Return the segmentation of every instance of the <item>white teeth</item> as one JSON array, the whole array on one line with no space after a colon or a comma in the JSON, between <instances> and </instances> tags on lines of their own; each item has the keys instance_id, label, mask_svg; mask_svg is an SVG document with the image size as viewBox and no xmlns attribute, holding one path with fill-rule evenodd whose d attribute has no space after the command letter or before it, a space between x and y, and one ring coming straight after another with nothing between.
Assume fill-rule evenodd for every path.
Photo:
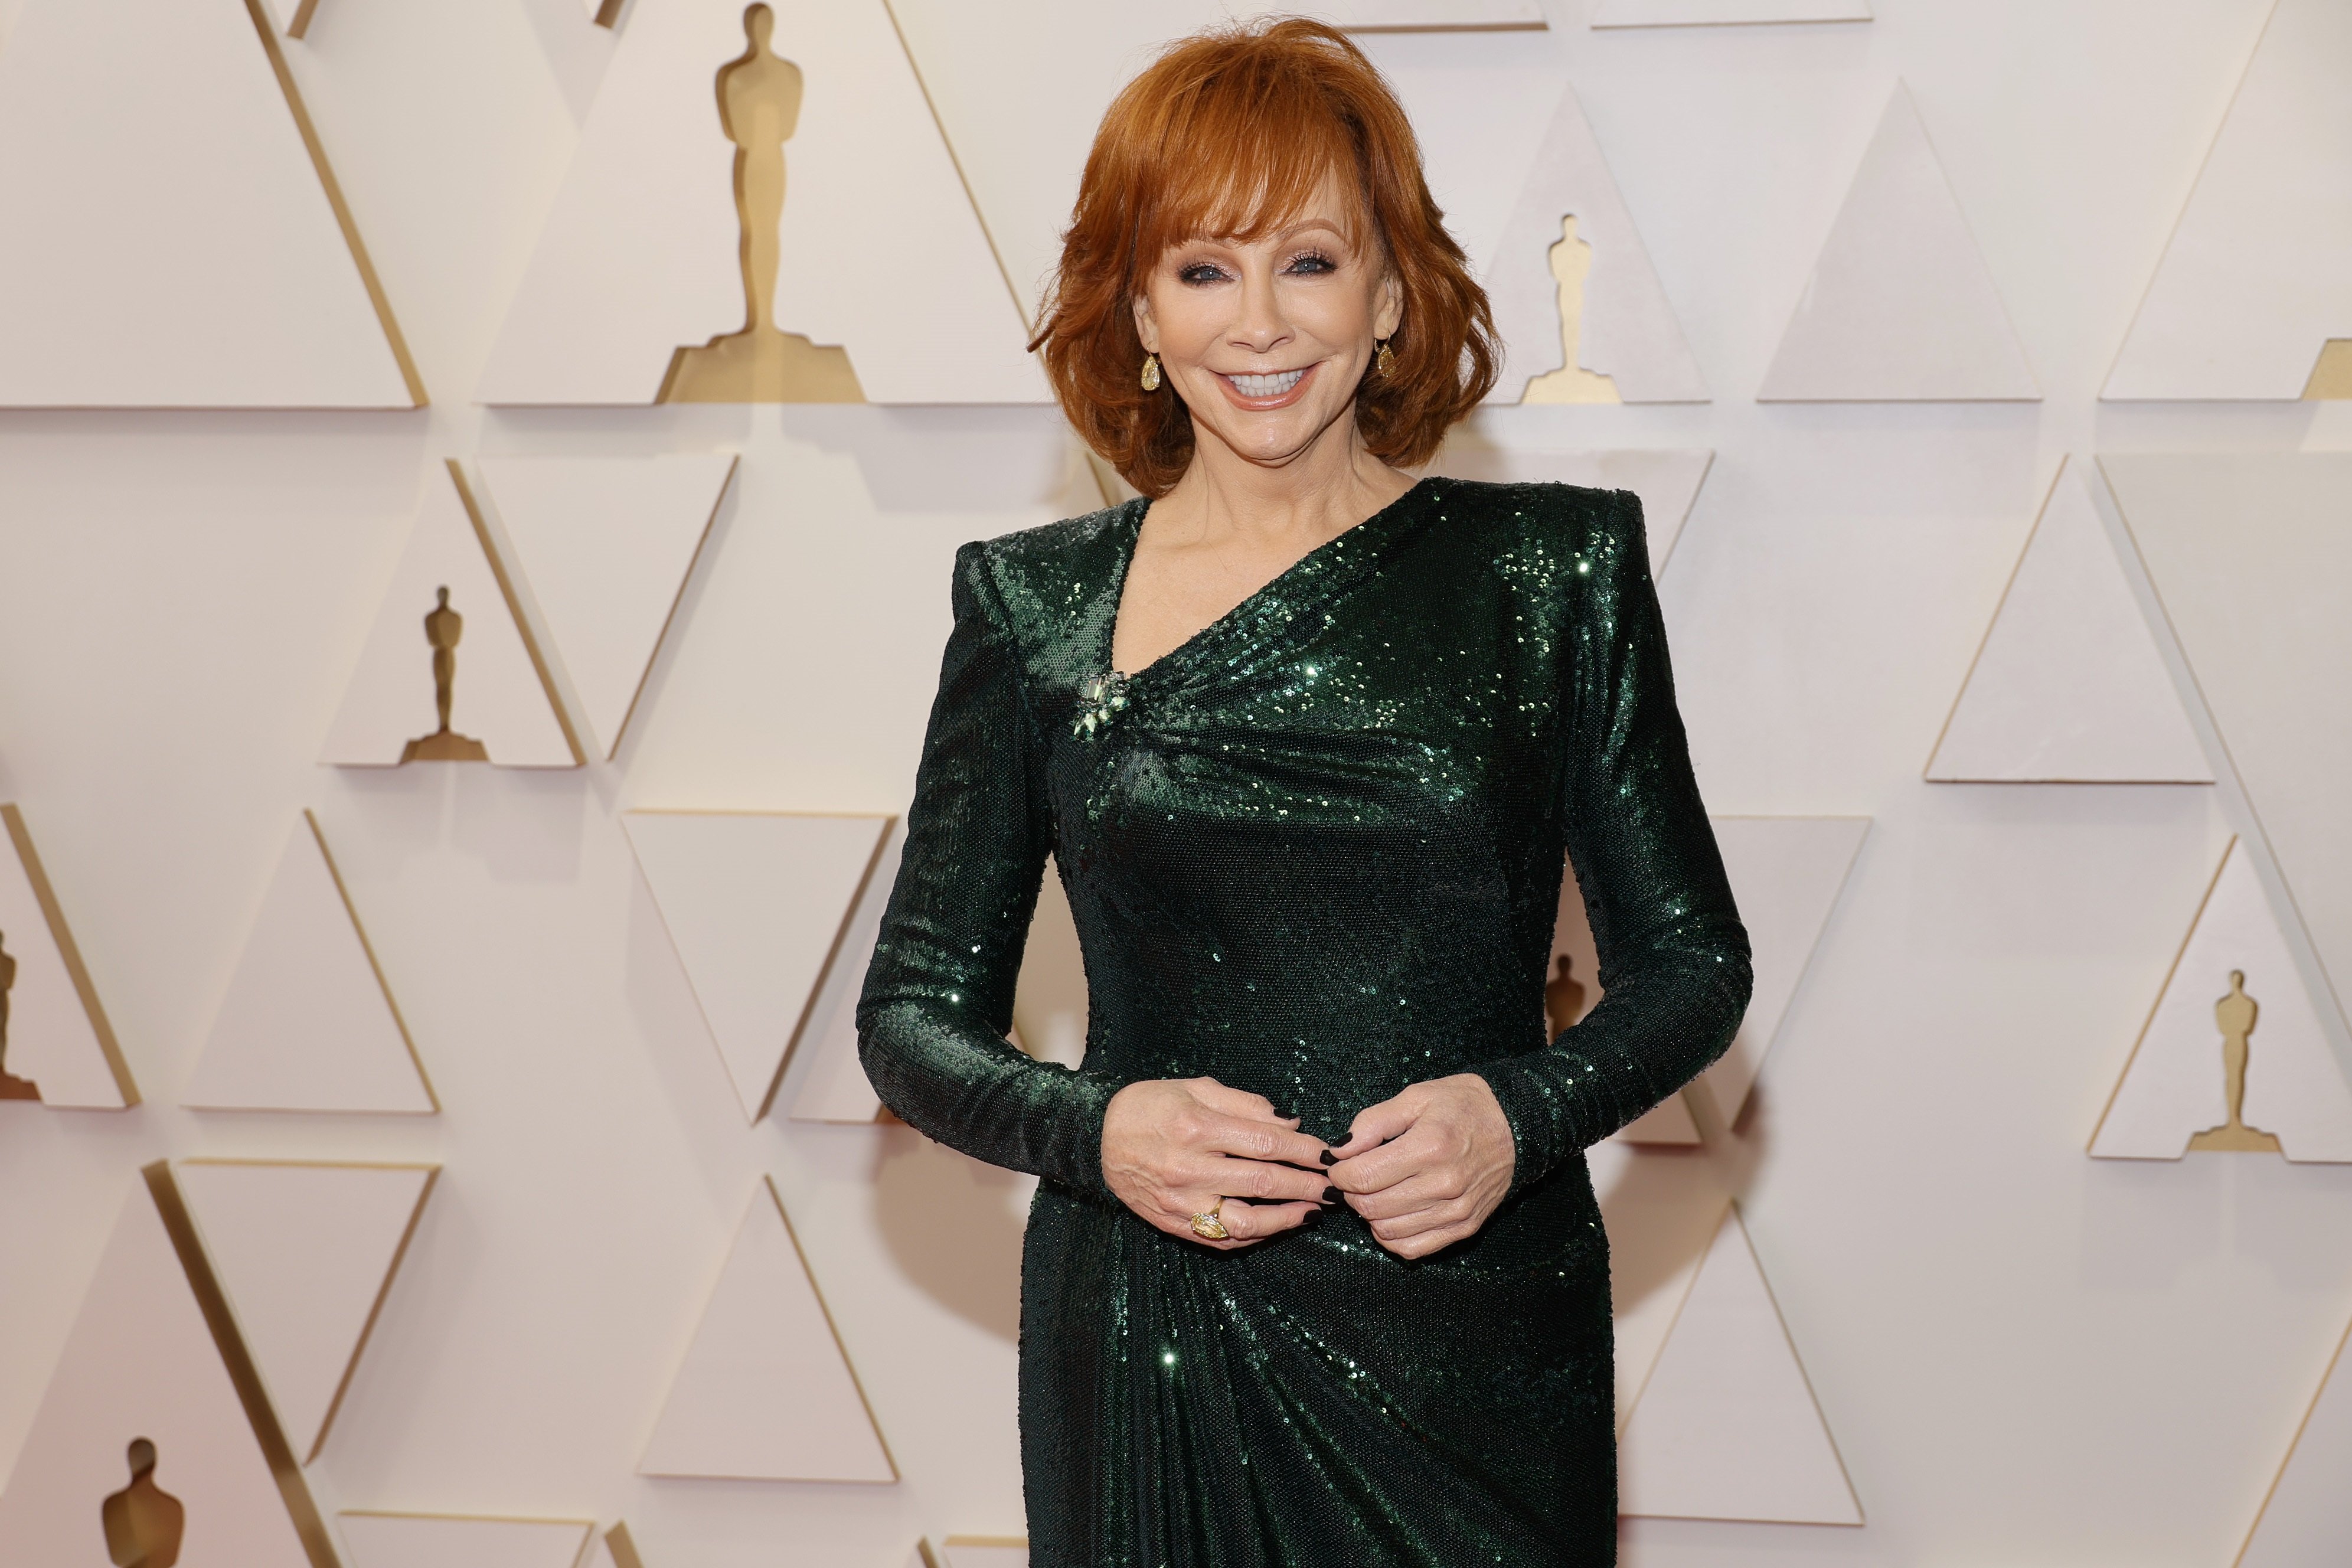
<instances>
[{"instance_id":1,"label":"white teeth","mask_svg":"<svg viewBox=\"0 0 2352 1568\"><path fill-rule=\"evenodd\" d=\"M1267 374L1236 374L1228 377L1244 396L1255 398L1275 396L1286 394L1296 385L1306 372L1302 369Z\"/></svg>"}]
</instances>

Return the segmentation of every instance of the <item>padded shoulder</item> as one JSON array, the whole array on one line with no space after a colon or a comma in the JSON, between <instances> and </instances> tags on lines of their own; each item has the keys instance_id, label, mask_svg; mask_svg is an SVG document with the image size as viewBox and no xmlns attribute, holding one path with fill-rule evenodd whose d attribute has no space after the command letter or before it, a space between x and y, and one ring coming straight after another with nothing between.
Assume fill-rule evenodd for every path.
<instances>
[{"instance_id":1,"label":"padded shoulder","mask_svg":"<svg viewBox=\"0 0 2352 1568\"><path fill-rule=\"evenodd\" d=\"M983 588L1000 609L1015 641L1034 653L1069 642L1105 614L1115 614L1115 597L1125 553L1122 542L1132 534L1146 502L1138 500L1087 514L966 544L958 552L958 593Z\"/></svg>"},{"instance_id":2,"label":"padded shoulder","mask_svg":"<svg viewBox=\"0 0 2352 1568\"><path fill-rule=\"evenodd\" d=\"M1017 569L1042 565L1049 570L1067 557L1099 542L1149 503L1139 499L1072 518L1006 533L981 542L980 547L992 567L1010 565Z\"/></svg>"},{"instance_id":3,"label":"padded shoulder","mask_svg":"<svg viewBox=\"0 0 2352 1568\"><path fill-rule=\"evenodd\" d=\"M1451 514L1491 520L1507 541L1497 554L1519 565L1548 562L1557 571L1585 577L1596 572L1613 577L1629 569L1646 574L1648 555L1640 499L1633 491L1594 489L1553 482L1498 483L1448 479L1445 501Z\"/></svg>"}]
</instances>

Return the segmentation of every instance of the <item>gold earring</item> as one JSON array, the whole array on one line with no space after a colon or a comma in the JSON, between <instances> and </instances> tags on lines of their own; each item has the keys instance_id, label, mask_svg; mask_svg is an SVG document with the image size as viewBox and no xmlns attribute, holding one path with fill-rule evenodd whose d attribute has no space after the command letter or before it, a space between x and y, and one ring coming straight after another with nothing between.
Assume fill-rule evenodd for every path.
<instances>
[{"instance_id":1,"label":"gold earring","mask_svg":"<svg viewBox=\"0 0 2352 1568\"><path fill-rule=\"evenodd\" d=\"M1375 364L1376 373L1382 377L1388 376L1391 372L1393 362L1393 355L1386 340L1382 340L1378 342Z\"/></svg>"},{"instance_id":2,"label":"gold earring","mask_svg":"<svg viewBox=\"0 0 2352 1568\"><path fill-rule=\"evenodd\" d=\"M1155 353L1148 353L1141 370L1140 382L1141 388L1147 392L1156 391L1161 384L1161 371Z\"/></svg>"}]
</instances>

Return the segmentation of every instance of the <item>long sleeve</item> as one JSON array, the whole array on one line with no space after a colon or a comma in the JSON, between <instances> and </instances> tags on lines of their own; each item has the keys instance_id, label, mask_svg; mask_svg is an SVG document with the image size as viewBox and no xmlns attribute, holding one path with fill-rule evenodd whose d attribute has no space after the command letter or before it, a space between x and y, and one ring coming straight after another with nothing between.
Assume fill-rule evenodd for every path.
<instances>
[{"instance_id":1,"label":"long sleeve","mask_svg":"<svg viewBox=\"0 0 2352 1568\"><path fill-rule=\"evenodd\" d=\"M1693 1079L1728 1047L1751 989L1750 953L1690 764L1636 498L1621 491L1605 527L1596 530L1574 563L1580 588L1562 654L1567 756L1564 773L1563 826L1597 947L1602 1001L1543 1049L1481 1065L1517 1139L1516 1191L1539 1180L1570 1154L1608 1137Z\"/></svg>"},{"instance_id":2,"label":"long sleeve","mask_svg":"<svg viewBox=\"0 0 2352 1568\"><path fill-rule=\"evenodd\" d=\"M1033 1059L1009 1043L1014 990L1053 832L1035 730L1024 699L1018 655L978 543L958 552L953 581L954 620L924 746L900 863L857 1009L861 1058L869 1079L891 1110L938 1141L991 1163L1035 1173L1096 1194L1108 1195L1099 1167L1104 1110L1118 1086L1095 1076Z\"/></svg>"}]
</instances>

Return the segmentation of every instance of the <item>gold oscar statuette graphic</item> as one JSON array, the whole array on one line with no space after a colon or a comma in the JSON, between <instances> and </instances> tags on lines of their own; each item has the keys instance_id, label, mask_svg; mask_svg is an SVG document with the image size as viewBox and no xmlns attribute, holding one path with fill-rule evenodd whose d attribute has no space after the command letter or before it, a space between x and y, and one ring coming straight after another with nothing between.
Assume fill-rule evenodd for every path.
<instances>
[{"instance_id":1,"label":"gold oscar statuette graphic","mask_svg":"<svg viewBox=\"0 0 2352 1568\"><path fill-rule=\"evenodd\" d=\"M744 13L747 50L719 71L716 80L721 130L735 146L734 191L741 228L740 257L747 322L741 331L677 350L656 400L660 403L717 403L864 402L862 389L844 347L815 345L806 337L781 331L774 321L774 304L781 255L779 232L785 195L784 144L795 129L803 92L800 67L771 51L774 16L767 5L754 3Z\"/></svg>"},{"instance_id":2,"label":"gold oscar statuette graphic","mask_svg":"<svg viewBox=\"0 0 2352 1568\"><path fill-rule=\"evenodd\" d=\"M17 973L17 960L6 951L5 933L0 933L0 1100L39 1100L38 1087L32 1081L9 1073L5 1067L10 1016L10 995Z\"/></svg>"},{"instance_id":3,"label":"gold oscar statuette graphic","mask_svg":"<svg viewBox=\"0 0 2352 1568\"><path fill-rule=\"evenodd\" d=\"M1562 368L1530 379L1521 400L1524 404L1617 404L1621 399L1611 376L1590 372L1580 367L1581 316L1584 305L1584 287L1591 267L1591 245L1578 237L1576 218L1571 214L1562 219L1562 238L1548 251L1550 269L1558 287L1558 307L1561 322Z\"/></svg>"},{"instance_id":4,"label":"gold oscar statuette graphic","mask_svg":"<svg viewBox=\"0 0 2352 1568\"><path fill-rule=\"evenodd\" d=\"M1576 1022L1582 1015L1586 986L1572 975L1572 959L1563 952L1556 957L1556 973L1545 987L1546 1011L1550 1032L1555 1037Z\"/></svg>"},{"instance_id":5,"label":"gold oscar statuette graphic","mask_svg":"<svg viewBox=\"0 0 2352 1568\"><path fill-rule=\"evenodd\" d=\"M2244 972L2232 970L2230 976L2230 991L2215 1004L2216 1021L2222 1035L2229 1116L2225 1124L2197 1133L2189 1143L2189 1152L2284 1152L2276 1136L2246 1125L2242 1115L2250 1051L2250 1037L2258 1017L2259 1004L2243 991Z\"/></svg>"},{"instance_id":6,"label":"gold oscar statuette graphic","mask_svg":"<svg viewBox=\"0 0 2352 1568\"><path fill-rule=\"evenodd\" d=\"M159 1487L153 1478L158 1458L155 1444L142 1436L129 1445L130 1484L102 1500L101 1521L110 1560L118 1568L173 1568L179 1558L184 1529L184 1508L181 1501Z\"/></svg>"},{"instance_id":7,"label":"gold oscar statuette graphic","mask_svg":"<svg viewBox=\"0 0 2352 1568\"><path fill-rule=\"evenodd\" d=\"M415 761L489 761L483 742L451 731L451 721L457 647L463 633L463 617L449 605L449 590L445 585L437 589L436 606L423 618L427 639L432 648L438 728L433 733L408 742L400 759L403 764Z\"/></svg>"}]
</instances>

